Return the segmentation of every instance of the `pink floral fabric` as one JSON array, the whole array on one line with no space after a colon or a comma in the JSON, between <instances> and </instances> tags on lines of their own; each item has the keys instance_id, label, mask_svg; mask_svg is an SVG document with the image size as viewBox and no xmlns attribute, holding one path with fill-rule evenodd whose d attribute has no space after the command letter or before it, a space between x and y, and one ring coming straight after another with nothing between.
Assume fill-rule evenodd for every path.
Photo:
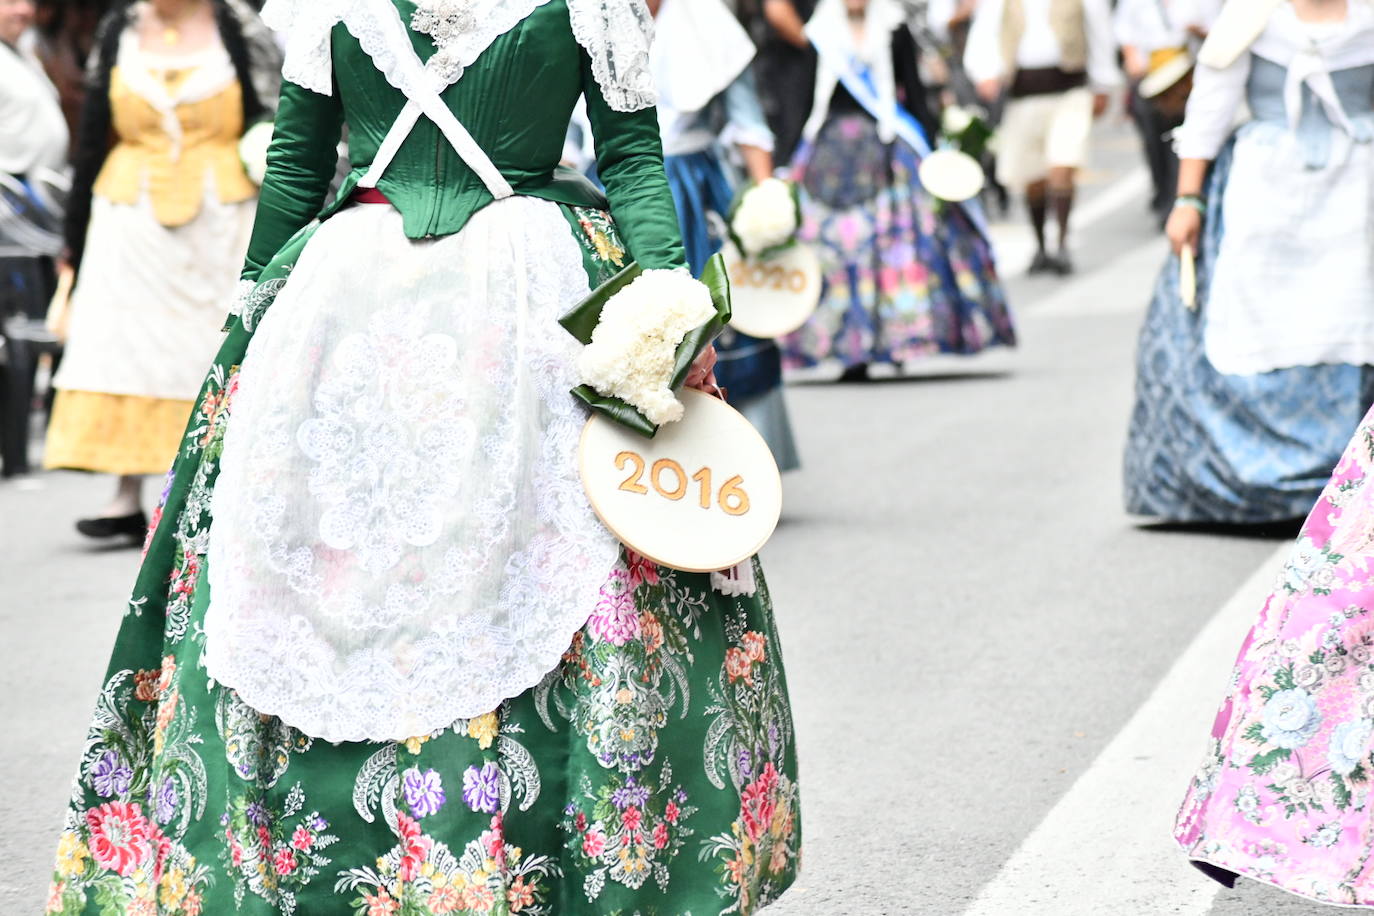
<instances>
[{"instance_id":1,"label":"pink floral fabric","mask_svg":"<svg viewBox=\"0 0 1374 916\"><path fill-rule=\"evenodd\" d=\"M1354 436L1309 518L1260 616L1241 647L1230 690L1216 717L1206 758L1192 781L1176 823L1176 839L1193 861L1259 880L1316 900L1337 904L1374 905L1374 879L1369 870L1374 837L1370 798L1374 728L1374 455L1374 413L1372 409Z\"/></svg>"}]
</instances>

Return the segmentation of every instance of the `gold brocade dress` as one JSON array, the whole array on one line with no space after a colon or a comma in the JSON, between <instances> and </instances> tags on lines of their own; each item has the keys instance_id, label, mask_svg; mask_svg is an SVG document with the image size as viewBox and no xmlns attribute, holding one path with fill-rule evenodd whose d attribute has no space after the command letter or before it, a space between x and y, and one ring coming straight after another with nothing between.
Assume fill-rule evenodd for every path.
<instances>
[{"instance_id":1,"label":"gold brocade dress","mask_svg":"<svg viewBox=\"0 0 1374 916\"><path fill-rule=\"evenodd\" d=\"M119 474L164 473L174 456L208 364L219 346L226 304L231 301L251 228L257 188L244 171L236 146L244 128L241 89L228 54L220 45L189 55L159 55L141 47L135 29L123 37L109 88L116 142L95 183L85 254L72 297L69 341L54 384L58 390L45 451L45 466Z\"/></svg>"}]
</instances>

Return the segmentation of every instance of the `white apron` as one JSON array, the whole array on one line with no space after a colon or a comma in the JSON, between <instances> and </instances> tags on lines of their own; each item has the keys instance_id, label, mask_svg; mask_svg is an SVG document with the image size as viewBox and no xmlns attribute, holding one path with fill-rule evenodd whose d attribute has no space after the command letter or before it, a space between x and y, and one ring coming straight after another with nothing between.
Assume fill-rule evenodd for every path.
<instances>
[{"instance_id":1,"label":"white apron","mask_svg":"<svg viewBox=\"0 0 1374 916\"><path fill-rule=\"evenodd\" d=\"M1223 374L1250 375L1291 367L1330 364L1374 365L1374 116L1367 90L1374 65L1374 15L1365 3L1352 3L1346 23L1302 25L1289 6L1225 77L1231 83L1243 77L1253 118L1238 131L1221 211L1224 229L1208 296L1204 341L1208 360Z\"/></svg>"},{"instance_id":2,"label":"white apron","mask_svg":"<svg viewBox=\"0 0 1374 916\"><path fill-rule=\"evenodd\" d=\"M72 298L69 341L54 383L57 388L162 399L194 401L204 381L205 371L222 342L224 303L232 296L251 233L256 201L221 203L215 195L212 176L207 174L203 200L198 214L186 225L170 227L158 222L147 194L134 204L116 203L98 196L93 198L83 264ZM137 35L130 32L119 45L119 64L127 85L162 113L164 124L175 142L181 132L176 106L214 96L237 77L226 51L219 47L176 61L176 66L198 68L173 98L147 68L173 66L169 59L147 56L139 47Z\"/></svg>"},{"instance_id":3,"label":"white apron","mask_svg":"<svg viewBox=\"0 0 1374 916\"><path fill-rule=\"evenodd\" d=\"M391 48L410 52L393 60L410 100L363 184L372 186L420 116L430 117L497 198L455 235L421 242L405 238L400 213L379 205L358 205L329 218L312 237L248 346L231 411L214 499L208 558L212 599L206 615L206 666L211 677L235 689L248 704L309 734L332 741L403 740L482 714L538 683L557 663L591 613L620 548L592 512L580 485L574 454L586 415L570 395L579 345L556 319L590 292L580 250L557 204L517 196L440 99L393 5L376 3Z\"/></svg>"}]
</instances>

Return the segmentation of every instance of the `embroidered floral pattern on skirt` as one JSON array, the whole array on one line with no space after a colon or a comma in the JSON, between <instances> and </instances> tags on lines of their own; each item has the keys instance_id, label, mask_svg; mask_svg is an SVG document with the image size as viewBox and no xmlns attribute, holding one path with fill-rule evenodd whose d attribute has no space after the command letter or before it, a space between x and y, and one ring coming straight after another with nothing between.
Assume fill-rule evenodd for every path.
<instances>
[{"instance_id":1,"label":"embroidered floral pattern on skirt","mask_svg":"<svg viewBox=\"0 0 1374 916\"><path fill-rule=\"evenodd\" d=\"M1371 776L1374 772L1374 521L1374 414L1371 410L1353 438L1310 516L1261 614L1242 645L1228 693L1216 717L1206 757L1193 780L1177 820L1176 839L1191 858L1211 869L1244 875L1322 902L1374 906L1374 882L1369 873L1374 831L1369 814Z\"/></svg>"},{"instance_id":2,"label":"embroidered floral pattern on skirt","mask_svg":"<svg viewBox=\"0 0 1374 916\"><path fill-rule=\"evenodd\" d=\"M250 332L236 319L199 398L149 537L144 561L99 698L58 850L47 912L67 914L351 913L360 916L499 913L750 913L778 897L796 877L801 841L793 728L768 589L757 565L753 592L730 597L712 590L709 576L665 570L631 554L621 555L562 660L542 683L483 715L402 741L329 744L255 712L232 691L207 679L201 664L208 593L205 558L213 490ZM584 230L589 252L624 252L613 226L600 214L569 212L569 227ZM311 234L306 231L288 246L263 276L264 285L288 273Z\"/></svg>"}]
</instances>

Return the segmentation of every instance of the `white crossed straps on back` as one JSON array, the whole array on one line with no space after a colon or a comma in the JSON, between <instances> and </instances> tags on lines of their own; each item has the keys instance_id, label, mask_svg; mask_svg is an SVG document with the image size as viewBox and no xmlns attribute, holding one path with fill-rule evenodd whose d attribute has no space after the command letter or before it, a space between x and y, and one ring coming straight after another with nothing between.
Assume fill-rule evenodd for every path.
<instances>
[{"instance_id":1,"label":"white crossed straps on back","mask_svg":"<svg viewBox=\"0 0 1374 916\"><path fill-rule=\"evenodd\" d=\"M442 81L426 69L410 42L409 31L393 3L380 0L378 8L385 7L385 14L378 17L381 25L394 33L387 36L388 45L396 50L398 67L403 68L408 78L407 103L381 144L369 170L359 182L360 187L373 188L394 159L400 147L413 130L422 114L434 122L462 160L477 174L494 198L501 200L512 196L514 192L499 170L441 98Z\"/></svg>"}]
</instances>

